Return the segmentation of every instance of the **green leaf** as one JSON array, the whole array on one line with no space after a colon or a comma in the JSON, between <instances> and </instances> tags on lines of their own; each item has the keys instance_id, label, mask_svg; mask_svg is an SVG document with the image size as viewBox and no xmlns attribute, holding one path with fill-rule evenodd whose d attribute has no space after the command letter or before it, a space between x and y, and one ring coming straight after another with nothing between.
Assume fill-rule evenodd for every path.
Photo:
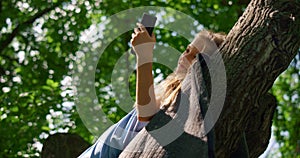
<instances>
[{"instance_id":1,"label":"green leaf","mask_svg":"<svg viewBox=\"0 0 300 158\"><path fill-rule=\"evenodd\" d=\"M54 42L52 41L54 40L50 37L52 36L47 36L47 41L50 43Z\"/></svg>"},{"instance_id":2,"label":"green leaf","mask_svg":"<svg viewBox=\"0 0 300 158\"><path fill-rule=\"evenodd\" d=\"M12 113L13 112L18 112L19 110L20 109L16 106L15 106L10 109Z\"/></svg>"},{"instance_id":3,"label":"green leaf","mask_svg":"<svg viewBox=\"0 0 300 158\"><path fill-rule=\"evenodd\" d=\"M53 88L57 88L59 85L59 83L57 82L52 81L54 80L48 79L46 80L46 84Z\"/></svg>"},{"instance_id":4,"label":"green leaf","mask_svg":"<svg viewBox=\"0 0 300 158\"><path fill-rule=\"evenodd\" d=\"M50 131L50 128L47 126L42 126L41 130L42 129L44 131Z\"/></svg>"},{"instance_id":5,"label":"green leaf","mask_svg":"<svg viewBox=\"0 0 300 158\"><path fill-rule=\"evenodd\" d=\"M42 89L49 91L52 91L52 88L48 86L42 86Z\"/></svg>"}]
</instances>

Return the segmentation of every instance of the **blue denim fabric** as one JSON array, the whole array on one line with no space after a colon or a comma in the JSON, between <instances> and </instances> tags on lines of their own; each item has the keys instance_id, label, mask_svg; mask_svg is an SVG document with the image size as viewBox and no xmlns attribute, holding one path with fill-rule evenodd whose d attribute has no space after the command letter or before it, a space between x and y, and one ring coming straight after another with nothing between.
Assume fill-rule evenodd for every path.
<instances>
[{"instance_id":1,"label":"blue denim fabric","mask_svg":"<svg viewBox=\"0 0 300 158\"><path fill-rule=\"evenodd\" d=\"M117 123L112 126L102 134L98 140L96 141L94 145L93 145L80 155L79 158L117 158L123 150L136 135L140 130L148 124L148 122L141 122L137 120L137 114L136 109L134 109L130 112L123 118Z\"/></svg>"}]
</instances>

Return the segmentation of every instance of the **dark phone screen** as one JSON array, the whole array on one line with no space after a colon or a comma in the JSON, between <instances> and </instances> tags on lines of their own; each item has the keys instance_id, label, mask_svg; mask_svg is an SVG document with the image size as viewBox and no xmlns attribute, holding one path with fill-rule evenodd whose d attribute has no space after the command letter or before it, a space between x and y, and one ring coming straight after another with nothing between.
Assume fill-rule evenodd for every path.
<instances>
[{"instance_id":1,"label":"dark phone screen","mask_svg":"<svg viewBox=\"0 0 300 158\"><path fill-rule=\"evenodd\" d=\"M150 36L151 36L155 25L155 23L157 19L155 16L147 15L149 14L144 13L142 19L141 24L143 24L146 28Z\"/></svg>"}]
</instances>

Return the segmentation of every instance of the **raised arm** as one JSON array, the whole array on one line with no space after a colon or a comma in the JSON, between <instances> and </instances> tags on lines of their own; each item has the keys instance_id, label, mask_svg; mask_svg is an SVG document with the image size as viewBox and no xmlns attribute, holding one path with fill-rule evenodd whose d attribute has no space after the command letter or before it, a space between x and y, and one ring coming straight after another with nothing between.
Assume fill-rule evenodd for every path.
<instances>
[{"instance_id":1,"label":"raised arm","mask_svg":"<svg viewBox=\"0 0 300 158\"><path fill-rule=\"evenodd\" d=\"M153 59L153 50L156 40L153 33L151 37L146 30L146 29L142 24L138 23L138 28L134 28L134 32L132 35L131 43L136 54L137 62L137 69L136 92L136 104L138 119L140 121L149 121L152 117L158 110L159 106L156 100L153 83L152 65Z\"/></svg>"}]
</instances>

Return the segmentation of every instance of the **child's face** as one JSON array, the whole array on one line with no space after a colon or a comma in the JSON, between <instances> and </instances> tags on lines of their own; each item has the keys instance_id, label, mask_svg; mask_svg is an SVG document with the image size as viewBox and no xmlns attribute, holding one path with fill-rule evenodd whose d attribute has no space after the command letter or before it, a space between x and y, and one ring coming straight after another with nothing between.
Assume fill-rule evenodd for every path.
<instances>
[{"instance_id":1,"label":"child's face","mask_svg":"<svg viewBox=\"0 0 300 158\"><path fill-rule=\"evenodd\" d=\"M178 61L178 63L175 73L178 74L185 74L190 66L193 62L196 57L196 56L199 52L197 48L191 44L189 44L185 51L183 53L180 57Z\"/></svg>"}]
</instances>

